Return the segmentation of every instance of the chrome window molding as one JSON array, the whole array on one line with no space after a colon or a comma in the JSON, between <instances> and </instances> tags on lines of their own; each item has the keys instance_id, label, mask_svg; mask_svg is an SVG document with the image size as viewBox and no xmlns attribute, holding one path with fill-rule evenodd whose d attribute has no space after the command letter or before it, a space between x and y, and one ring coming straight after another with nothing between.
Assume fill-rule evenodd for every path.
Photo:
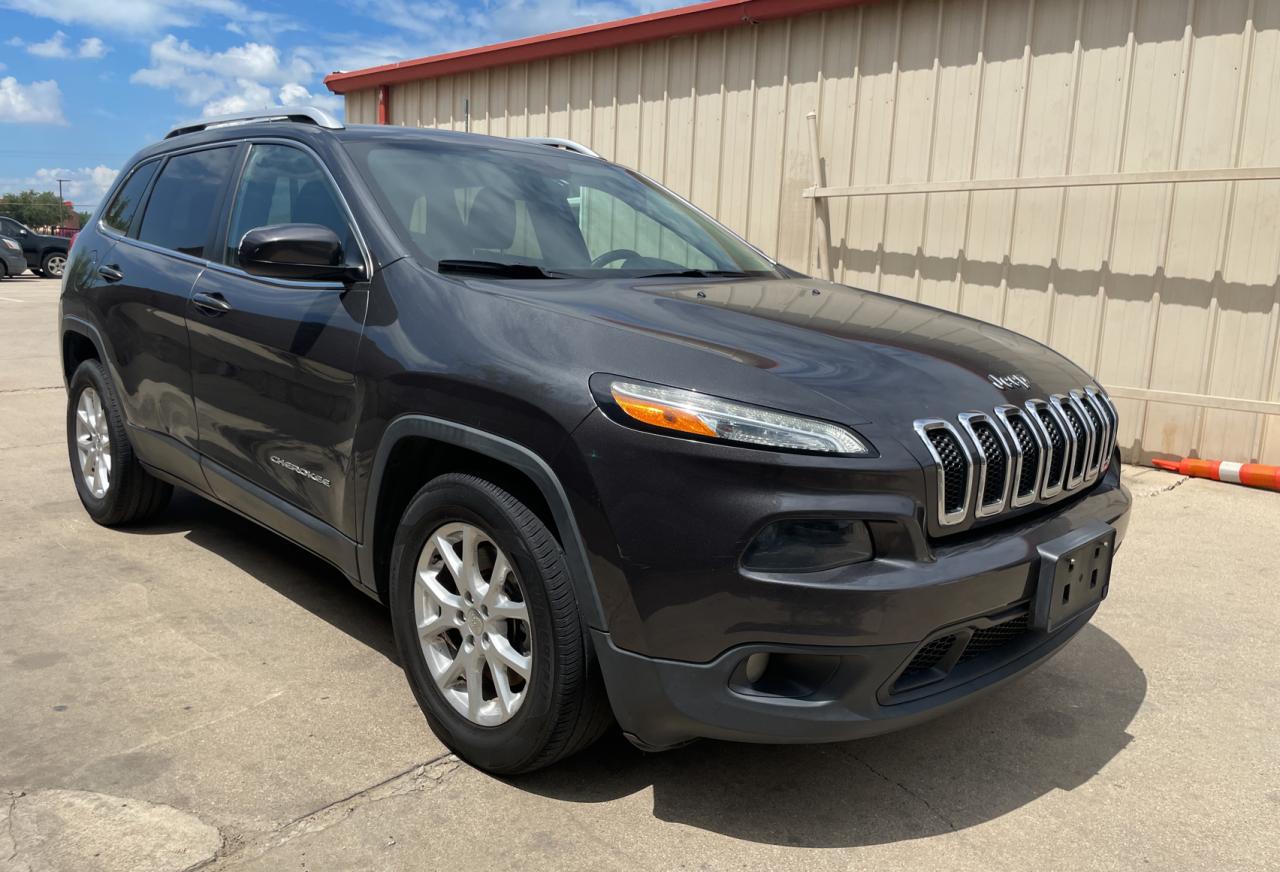
<instances>
[{"instance_id":1,"label":"chrome window molding","mask_svg":"<svg viewBox=\"0 0 1280 872\"><path fill-rule=\"evenodd\" d=\"M980 518L998 514L1005 509L1009 498L1009 487L1010 477L1009 468L1011 453L1001 431L988 414L981 412L966 412L958 416L962 428L972 440L976 462L976 479L974 516ZM990 427L1005 455L1005 473L999 501L983 503L987 479L991 471L991 458L989 458L975 427L984 424Z\"/></svg>"},{"instance_id":2,"label":"chrome window molding","mask_svg":"<svg viewBox=\"0 0 1280 872\"><path fill-rule=\"evenodd\" d=\"M953 425L942 419L921 419L914 422L914 429L934 461L938 524L945 526L951 526L963 522L968 514L969 503L972 499L975 461L973 454L963 438ZM966 463L966 473L964 487L964 498L960 508L951 512L946 510L946 488L947 474L941 457L928 434L937 429L946 430L952 435L964 456Z\"/></svg>"},{"instance_id":3,"label":"chrome window molding","mask_svg":"<svg viewBox=\"0 0 1280 872\"><path fill-rule=\"evenodd\" d=\"M1013 508L1020 508L1035 502L1039 497L1042 478L1044 474L1047 449L1036 424L1029 420L1030 416L1025 410L1013 405L1001 405L994 410L996 417L1003 423L1011 454L1012 472L1010 476L1009 505ZM1022 420L1032 440L1037 445L1037 461L1032 474L1033 478L1029 492L1024 496L1018 496L1022 486L1022 470L1025 454L1013 426L1013 420L1016 417Z\"/></svg>"}]
</instances>

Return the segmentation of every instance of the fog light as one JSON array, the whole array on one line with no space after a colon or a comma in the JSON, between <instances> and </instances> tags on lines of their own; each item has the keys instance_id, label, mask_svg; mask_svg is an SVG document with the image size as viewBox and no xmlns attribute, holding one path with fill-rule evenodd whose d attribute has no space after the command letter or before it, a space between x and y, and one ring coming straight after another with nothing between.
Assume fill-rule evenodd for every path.
<instances>
[{"instance_id":1,"label":"fog light","mask_svg":"<svg viewBox=\"0 0 1280 872\"><path fill-rule=\"evenodd\" d=\"M742 563L745 569L767 572L803 572L816 571L870 560L875 554L867 525L861 521L840 519L792 519L775 522L764 529L751 543L744 554Z\"/></svg>"},{"instance_id":2,"label":"fog light","mask_svg":"<svg viewBox=\"0 0 1280 872\"><path fill-rule=\"evenodd\" d=\"M758 681L764 674L767 668L770 657L770 653L755 653L748 657L745 664L745 677L748 682L753 684Z\"/></svg>"}]
</instances>

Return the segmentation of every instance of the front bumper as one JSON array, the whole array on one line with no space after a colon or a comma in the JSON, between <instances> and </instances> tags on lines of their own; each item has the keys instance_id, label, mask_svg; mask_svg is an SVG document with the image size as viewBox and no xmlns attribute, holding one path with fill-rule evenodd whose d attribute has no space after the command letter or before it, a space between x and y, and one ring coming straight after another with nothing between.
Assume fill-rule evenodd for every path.
<instances>
[{"instance_id":1,"label":"front bumper","mask_svg":"<svg viewBox=\"0 0 1280 872\"><path fill-rule=\"evenodd\" d=\"M931 559L890 561L869 571L867 565L831 574L816 583L754 577L753 584L774 586L772 603L793 601L792 622L770 621L734 627L734 636L757 634L757 638L728 648L703 663L626 651L609 633L593 630L595 645L617 720L635 744L652 749L671 748L695 738L775 743L840 741L891 731L940 715L1046 661L1087 624L1098 607L1089 608L1052 633L1033 627L1030 613L1040 574L1040 546L1099 521L1115 528L1117 547L1127 528L1130 496L1120 482L1118 462L1088 494L1041 514L948 541L930 542ZM978 656L955 663L944 677L922 682L906 681L906 670L927 643L945 633L966 634L992 626L1020 628ZM760 682L744 680L747 659L754 654L769 654L773 677Z\"/></svg>"},{"instance_id":2,"label":"front bumper","mask_svg":"<svg viewBox=\"0 0 1280 872\"><path fill-rule=\"evenodd\" d=\"M18 252L16 253L5 250L0 253L0 258L3 258L8 276L15 276L20 275L28 269L28 265L22 253Z\"/></svg>"}]
</instances>

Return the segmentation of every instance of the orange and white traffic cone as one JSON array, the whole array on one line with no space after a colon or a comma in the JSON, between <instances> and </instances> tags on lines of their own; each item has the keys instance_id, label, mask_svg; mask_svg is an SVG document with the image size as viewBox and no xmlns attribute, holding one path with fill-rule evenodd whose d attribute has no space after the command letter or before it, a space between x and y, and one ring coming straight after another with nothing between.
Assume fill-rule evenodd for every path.
<instances>
[{"instance_id":1,"label":"orange and white traffic cone","mask_svg":"<svg viewBox=\"0 0 1280 872\"><path fill-rule=\"evenodd\" d=\"M1183 475L1280 491L1280 467L1260 464L1245 464L1234 462L1186 458L1178 462L1156 459L1151 462L1157 467Z\"/></svg>"}]
</instances>

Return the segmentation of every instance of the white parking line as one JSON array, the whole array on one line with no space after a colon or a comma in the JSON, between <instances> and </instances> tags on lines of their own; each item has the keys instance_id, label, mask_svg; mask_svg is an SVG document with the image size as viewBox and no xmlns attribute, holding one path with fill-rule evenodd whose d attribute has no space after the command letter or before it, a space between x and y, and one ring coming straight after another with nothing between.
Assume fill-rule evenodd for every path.
<instances>
[{"instance_id":1,"label":"white parking line","mask_svg":"<svg viewBox=\"0 0 1280 872\"><path fill-rule=\"evenodd\" d=\"M16 303L25 303L26 301L8 297L0 296L0 300Z\"/></svg>"}]
</instances>

